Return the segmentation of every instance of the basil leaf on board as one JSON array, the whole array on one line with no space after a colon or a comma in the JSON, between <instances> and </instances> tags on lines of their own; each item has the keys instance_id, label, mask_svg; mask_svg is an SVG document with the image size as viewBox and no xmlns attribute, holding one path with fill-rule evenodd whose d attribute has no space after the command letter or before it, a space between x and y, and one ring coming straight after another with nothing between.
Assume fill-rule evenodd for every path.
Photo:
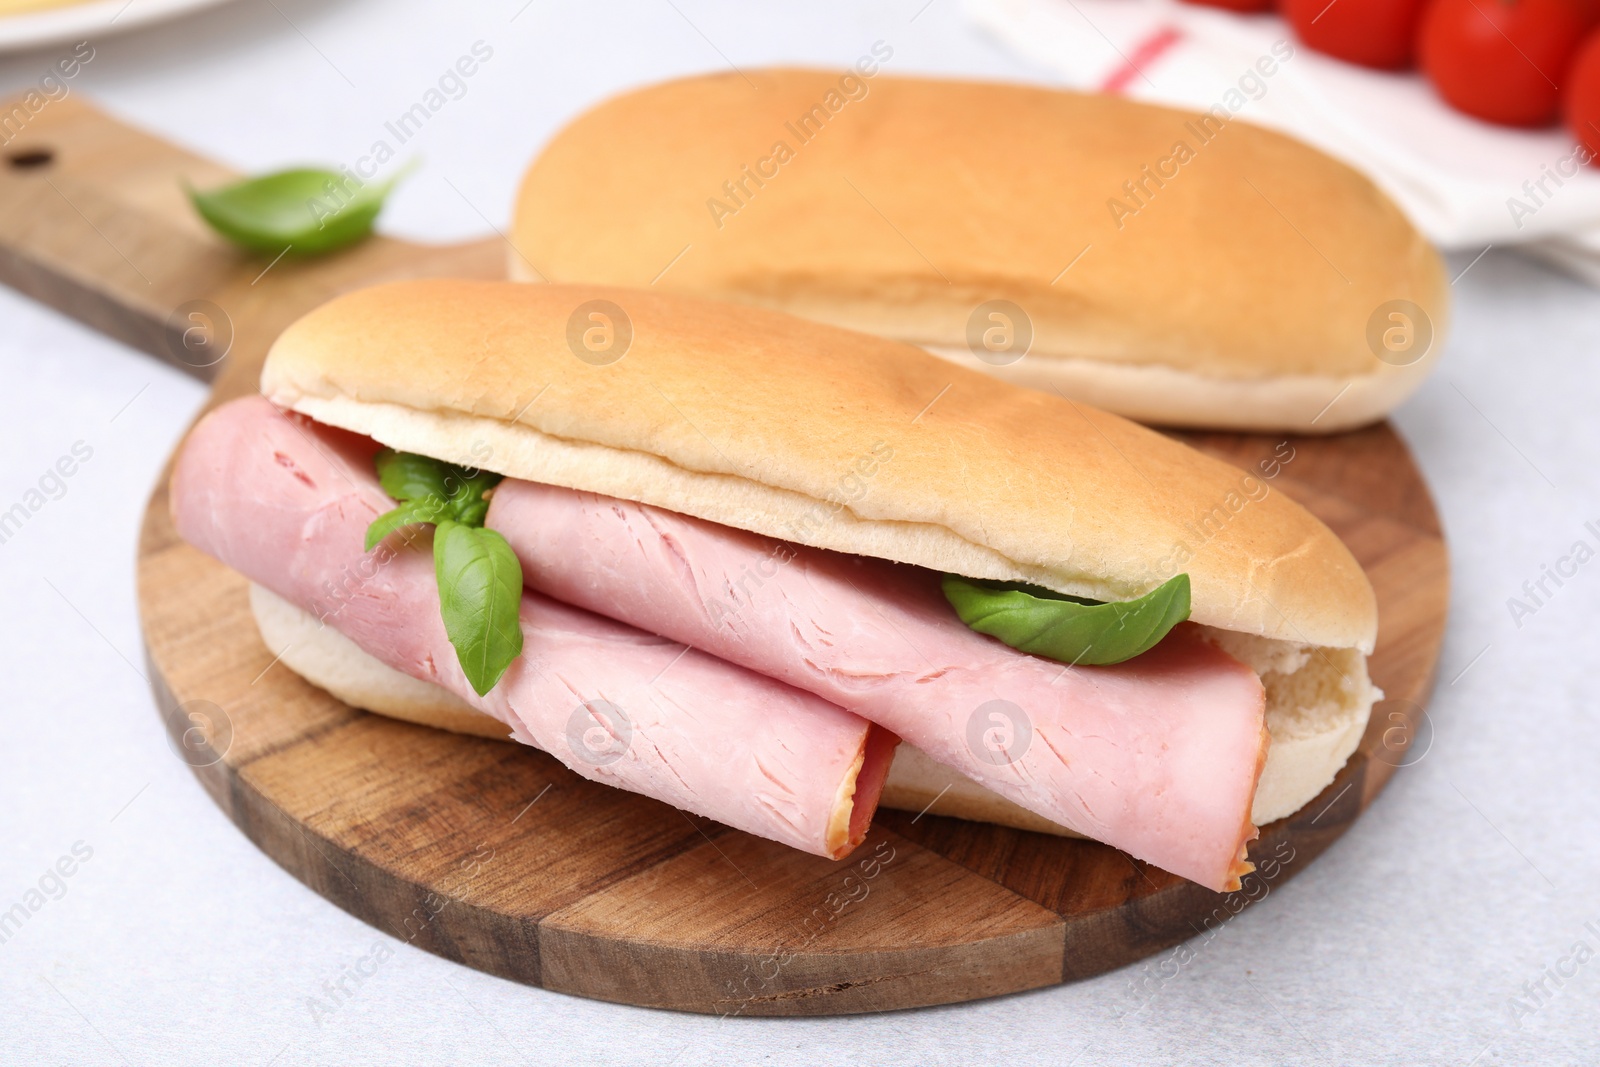
<instances>
[{"instance_id":1,"label":"basil leaf on board","mask_svg":"<svg viewBox=\"0 0 1600 1067\"><path fill-rule=\"evenodd\" d=\"M433 524L450 517L448 506L436 498L405 501L398 507L380 516L370 524L366 533L364 549L369 552L391 533L405 526L420 524Z\"/></svg>"},{"instance_id":2,"label":"basil leaf on board","mask_svg":"<svg viewBox=\"0 0 1600 1067\"><path fill-rule=\"evenodd\" d=\"M504 538L495 531L444 519L437 524L434 539L435 566L444 626L468 681L480 696L489 692L522 651L523 638L518 615L523 588L519 562Z\"/></svg>"},{"instance_id":3,"label":"basil leaf on board","mask_svg":"<svg viewBox=\"0 0 1600 1067\"><path fill-rule=\"evenodd\" d=\"M995 637L1017 650L1071 664L1102 665L1121 663L1153 648L1172 628L1190 616L1190 582L1187 574L1178 575L1137 600L1103 603L1058 593L1029 584L978 580L947 574L942 581L943 594L969 629Z\"/></svg>"},{"instance_id":4,"label":"basil leaf on board","mask_svg":"<svg viewBox=\"0 0 1600 1067\"><path fill-rule=\"evenodd\" d=\"M275 255L287 250L312 255L334 251L367 237L392 188L409 172L407 166L383 182L370 181L359 185L347 174L315 168L295 168L247 179L209 191L186 190L196 210L211 227L228 240L253 251Z\"/></svg>"}]
</instances>

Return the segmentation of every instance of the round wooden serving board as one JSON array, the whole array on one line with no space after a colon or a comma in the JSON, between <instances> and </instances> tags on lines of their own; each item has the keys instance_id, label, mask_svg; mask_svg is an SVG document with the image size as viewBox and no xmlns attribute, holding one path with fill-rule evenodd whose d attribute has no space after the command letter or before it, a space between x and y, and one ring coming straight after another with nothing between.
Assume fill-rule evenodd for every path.
<instances>
[{"instance_id":1,"label":"round wooden serving board","mask_svg":"<svg viewBox=\"0 0 1600 1067\"><path fill-rule=\"evenodd\" d=\"M624 1003L721 1014L810 1015L874 1011L969 1000L1074 980L1138 960L1215 926L1303 869L1354 822L1394 771L1430 742L1424 711L1442 639L1448 596L1447 554L1428 492L1403 442L1386 424L1335 438L1290 438L1295 456L1271 484L1317 513L1354 551L1378 591L1381 632L1370 673L1386 693L1356 753L1325 792L1294 816L1265 827L1251 854L1261 868L1238 894L1218 895L1097 843L881 809L866 844L846 861L825 861L578 777L538 750L408 725L351 709L293 674L262 644L249 610L244 579L176 539L163 484L150 500L138 551L139 597L153 688L175 746L225 813L269 856L332 902L399 939L473 967L545 988ZM379 239L328 260L274 265L221 248L193 223L174 191L177 174L215 182L225 171L69 100L42 114L0 171L0 278L121 338L216 379L213 403L252 389L265 348L287 322L335 293L385 278L429 275L499 276L505 253L498 241L436 249ZM225 323L233 346L224 360L201 368L172 313L200 302ZM1189 443L1245 468L1272 456L1283 438L1185 433Z\"/></svg>"}]
</instances>

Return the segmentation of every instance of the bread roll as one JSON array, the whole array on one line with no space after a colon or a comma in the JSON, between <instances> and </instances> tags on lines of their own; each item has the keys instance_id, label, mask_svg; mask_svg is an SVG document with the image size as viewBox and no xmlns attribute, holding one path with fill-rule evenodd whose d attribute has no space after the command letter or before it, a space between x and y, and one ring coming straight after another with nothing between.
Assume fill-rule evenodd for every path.
<instances>
[{"instance_id":1,"label":"bread roll","mask_svg":"<svg viewBox=\"0 0 1600 1067\"><path fill-rule=\"evenodd\" d=\"M761 305L915 344L974 369L1153 423L1247 430L1336 431L1378 420L1414 390L1436 360L1448 323L1448 287L1438 255L1385 195L1356 171L1293 139L1214 112L1201 115L1116 98L1020 86L889 76L871 58L850 72L778 69L690 77L626 93L583 114L548 143L521 183L511 239L513 278L645 287Z\"/></svg>"}]
</instances>

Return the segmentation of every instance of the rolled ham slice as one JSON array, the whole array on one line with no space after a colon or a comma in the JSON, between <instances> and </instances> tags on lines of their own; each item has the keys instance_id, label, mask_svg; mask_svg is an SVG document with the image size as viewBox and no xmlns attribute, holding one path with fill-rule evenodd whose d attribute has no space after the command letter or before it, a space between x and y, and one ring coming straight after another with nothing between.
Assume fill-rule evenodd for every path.
<instances>
[{"instance_id":1,"label":"rolled ham slice","mask_svg":"<svg viewBox=\"0 0 1600 1067\"><path fill-rule=\"evenodd\" d=\"M1197 628L1185 623L1145 655L1115 666L1073 667L1021 653L963 626L941 594L938 575L919 568L788 544L650 506L559 488L507 479L495 490L486 524L504 535L522 562L525 583L553 597L680 641L808 691L885 727L931 756L1032 812L1216 890L1237 888L1247 844L1257 835L1249 814L1267 743L1263 688L1256 673L1200 638Z\"/></svg>"},{"instance_id":2,"label":"rolled ham slice","mask_svg":"<svg viewBox=\"0 0 1600 1067\"><path fill-rule=\"evenodd\" d=\"M379 660L414 677L442 685L474 707L507 723L516 739L544 750L584 777L635 792L818 855L839 858L863 840L897 739L815 695L662 637L527 591L519 607L525 650L488 695L480 698L465 679L442 624L431 552L426 537L407 547L396 536L370 553L363 551L364 532L372 520L395 505L380 488L372 464L375 442L284 414L259 396L224 404L194 427L178 458L171 483L171 507L177 530L185 540L333 626Z\"/></svg>"}]
</instances>

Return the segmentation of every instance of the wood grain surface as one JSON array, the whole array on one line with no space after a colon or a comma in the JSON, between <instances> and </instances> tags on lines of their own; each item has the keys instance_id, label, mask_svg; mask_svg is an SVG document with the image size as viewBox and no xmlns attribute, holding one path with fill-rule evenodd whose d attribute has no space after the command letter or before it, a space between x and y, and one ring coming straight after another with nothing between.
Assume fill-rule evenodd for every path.
<instances>
[{"instance_id":1,"label":"wood grain surface","mask_svg":"<svg viewBox=\"0 0 1600 1067\"><path fill-rule=\"evenodd\" d=\"M139 600L155 698L174 745L220 807L265 853L329 900L394 937L470 966L547 988L606 1000L720 1014L811 1015L875 1011L968 1000L1093 976L1208 932L1304 869L1357 819L1383 784L1430 740L1425 711L1446 619L1447 554L1428 492L1402 441L1385 425L1333 438L1291 438L1295 458L1271 484L1309 507L1351 546L1378 590L1381 631L1371 675L1386 692L1356 754L1324 793L1294 816L1264 828L1251 854L1261 868L1237 894L1215 894L1103 845L913 813L881 811L866 844L846 861L827 862L580 778L537 750L417 727L353 710L281 667L256 634L243 579L175 538L162 485L153 493L139 544ZM0 279L114 336L216 382L212 404L253 389L265 349L285 324L336 293L392 277L502 277L506 250L500 239L440 249L380 238L321 261L249 257L218 244L191 216L177 182L218 183L228 172L71 99L50 104L6 148L0 171ZM1272 454L1282 438L1183 433L1194 446L1246 467ZM1145 987L1134 974L1129 1011Z\"/></svg>"}]
</instances>

